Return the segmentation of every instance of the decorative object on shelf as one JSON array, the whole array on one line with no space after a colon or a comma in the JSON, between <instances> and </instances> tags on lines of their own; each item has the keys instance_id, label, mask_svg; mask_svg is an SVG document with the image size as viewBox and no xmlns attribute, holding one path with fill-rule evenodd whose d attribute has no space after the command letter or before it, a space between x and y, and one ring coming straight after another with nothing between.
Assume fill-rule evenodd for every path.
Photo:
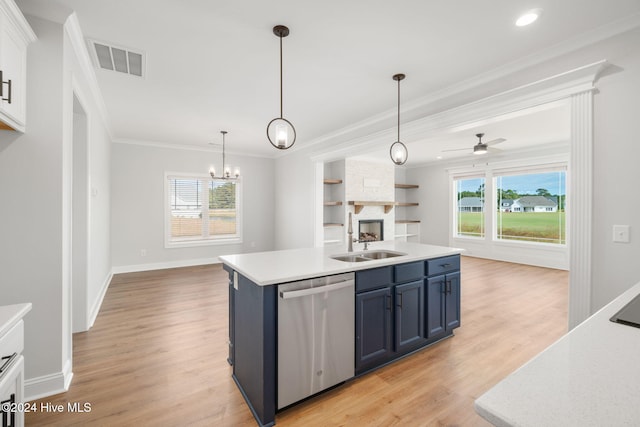
<instances>
[{"instance_id":1,"label":"decorative object on shelf","mask_svg":"<svg viewBox=\"0 0 640 427\"><path fill-rule=\"evenodd\" d=\"M240 172L237 167L234 172L234 177L232 177L230 171L230 167L225 165L225 135L229 132L225 131L219 131L222 135L223 140L222 145L222 168L223 172L220 176L216 176L214 167L211 167L209 172L212 179L235 180L239 178Z\"/></svg>"},{"instance_id":2,"label":"decorative object on shelf","mask_svg":"<svg viewBox=\"0 0 640 427\"><path fill-rule=\"evenodd\" d=\"M292 123L283 117L283 102L282 53L282 38L289 35L289 30L286 26L278 25L273 28L273 33L280 38L280 117L272 119L267 126L267 135L270 143L276 148L281 150L285 150L291 147L295 143L296 137L296 133L295 128Z\"/></svg>"},{"instance_id":3,"label":"decorative object on shelf","mask_svg":"<svg viewBox=\"0 0 640 427\"><path fill-rule=\"evenodd\" d=\"M393 76L393 80L398 81L398 95L397 134L398 134L397 141L392 144L390 148L390 156L393 162L397 165L401 165L405 164L408 158L408 151L405 145L401 142L400 137L400 81L407 77L403 74L397 74Z\"/></svg>"}]
</instances>

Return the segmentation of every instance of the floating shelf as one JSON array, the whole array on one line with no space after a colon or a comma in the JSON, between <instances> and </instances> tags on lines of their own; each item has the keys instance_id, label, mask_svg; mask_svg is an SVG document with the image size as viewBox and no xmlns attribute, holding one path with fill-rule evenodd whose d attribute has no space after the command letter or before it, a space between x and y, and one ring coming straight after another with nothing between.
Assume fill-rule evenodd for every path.
<instances>
[{"instance_id":1,"label":"floating shelf","mask_svg":"<svg viewBox=\"0 0 640 427\"><path fill-rule=\"evenodd\" d=\"M393 208L395 206L395 202L391 201L348 201L348 205L353 205L355 208L355 213L358 214L361 212L364 206L384 206L384 213L389 213Z\"/></svg>"},{"instance_id":2,"label":"floating shelf","mask_svg":"<svg viewBox=\"0 0 640 427\"><path fill-rule=\"evenodd\" d=\"M333 240L324 240L324 244L327 244L340 243L343 241L335 239Z\"/></svg>"},{"instance_id":3,"label":"floating shelf","mask_svg":"<svg viewBox=\"0 0 640 427\"><path fill-rule=\"evenodd\" d=\"M411 184L402 184L396 183L395 186L395 188L408 189L414 189L419 188L419 185Z\"/></svg>"},{"instance_id":4,"label":"floating shelf","mask_svg":"<svg viewBox=\"0 0 640 427\"><path fill-rule=\"evenodd\" d=\"M396 239L400 238L415 237L418 235L416 234L396 234L395 237Z\"/></svg>"},{"instance_id":5,"label":"floating shelf","mask_svg":"<svg viewBox=\"0 0 640 427\"><path fill-rule=\"evenodd\" d=\"M326 227L341 227L345 225L341 223L340 223L323 223L323 226Z\"/></svg>"},{"instance_id":6,"label":"floating shelf","mask_svg":"<svg viewBox=\"0 0 640 427\"><path fill-rule=\"evenodd\" d=\"M341 206L343 204L342 201L325 201L324 204L324 206Z\"/></svg>"},{"instance_id":7,"label":"floating shelf","mask_svg":"<svg viewBox=\"0 0 640 427\"><path fill-rule=\"evenodd\" d=\"M396 202L396 206L406 207L411 206L419 206L419 203L415 202Z\"/></svg>"},{"instance_id":8,"label":"floating shelf","mask_svg":"<svg viewBox=\"0 0 640 427\"><path fill-rule=\"evenodd\" d=\"M398 224L416 224L420 223L420 220L396 220L395 223Z\"/></svg>"},{"instance_id":9,"label":"floating shelf","mask_svg":"<svg viewBox=\"0 0 640 427\"><path fill-rule=\"evenodd\" d=\"M344 181L340 179L324 179L323 182L325 184L340 184Z\"/></svg>"}]
</instances>

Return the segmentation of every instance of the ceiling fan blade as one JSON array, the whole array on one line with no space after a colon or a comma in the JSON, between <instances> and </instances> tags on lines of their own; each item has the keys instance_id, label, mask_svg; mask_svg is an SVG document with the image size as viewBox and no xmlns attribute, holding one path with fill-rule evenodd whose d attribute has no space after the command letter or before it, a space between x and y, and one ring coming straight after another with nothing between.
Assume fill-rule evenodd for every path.
<instances>
[{"instance_id":1,"label":"ceiling fan blade","mask_svg":"<svg viewBox=\"0 0 640 427\"><path fill-rule=\"evenodd\" d=\"M498 148L492 147L488 147L488 151L494 153L500 152L504 152L504 150Z\"/></svg>"},{"instance_id":2,"label":"ceiling fan blade","mask_svg":"<svg viewBox=\"0 0 640 427\"><path fill-rule=\"evenodd\" d=\"M499 138L483 143L489 146L490 145L495 145L506 141L506 139L504 138Z\"/></svg>"},{"instance_id":3,"label":"ceiling fan blade","mask_svg":"<svg viewBox=\"0 0 640 427\"><path fill-rule=\"evenodd\" d=\"M452 149L442 150L442 152L448 152L457 151L461 151L465 150L468 151L471 149L467 148L462 148L460 149Z\"/></svg>"}]
</instances>

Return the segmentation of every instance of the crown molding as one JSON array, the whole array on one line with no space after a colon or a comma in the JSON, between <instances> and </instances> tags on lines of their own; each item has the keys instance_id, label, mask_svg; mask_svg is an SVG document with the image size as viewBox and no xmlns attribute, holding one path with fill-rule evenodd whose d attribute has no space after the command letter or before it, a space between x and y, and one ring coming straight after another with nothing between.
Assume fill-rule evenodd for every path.
<instances>
[{"instance_id":1,"label":"crown molding","mask_svg":"<svg viewBox=\"0 0 640 427\"><path fill-rule=\"evenodd\" d=\"M69 38L71 45L80 65L83 74L86 78L89 88L98 110L100 116L111 140L113 140L113 131L110 119L97 79L95 71L88 52L76 13L72 12L65 21L63 26L65 31Z\"/></svg>"},{"instance_id":2,"label":"crown molding","mask_svg":"<svg viewBox=\"0 0 640 427\"><path fill-rule=\"evenodd\" d=\"M606 60L602 60L525 85L484 98L458 107L434 114L403 124L403 139L406 144L431 137L445 131L451 132L461 126L472 127L474 123L517 111L564 99L574 94L594 90L596 81L602 73L610 64ZM310 154L313 161L323 161L332 160L378 149L392 140L395 134L395 128L389 128L336 144Z\"/></svg>"},{"instance_id":3,"label":"crown molding","mask_svg":"<svg viewBox=\"0 0 640 427\"><path fill-rule=\"evenodd\" d=\"M412 112L435 104L440 101L444 100L534 66L562 56L577 50L640 27L640 12L594 29L580 35L501 66L489 71L411 101L407 101L401 108L402 115L406 116ZM292 153L303 150L313 152L319 146L325 147L350 141L356 141L358 138L349 138L349 135L372 127L395 117L398 109L393 108L312 140L302 146L294 147L288 151ZM284 155L291 153L280 153Z\"/></svg>"},{"instance_id":4,"label":"crown molding","mask_svg":"<svg viewBox=\"0 0 640 427\"><path fill-rule=\"evenodd\" d=\"M217 143L213 145L209 144L201 146L190 144L180 144L155 141L130 139L124 138L113 138L112 143L116 144L131 145L155 148L189 151L195 151L211 153L222 153L222 145ZM225 153L228 154L246 157L270 159L275 159L275 156L262 155L251 153L244 151L231 151L225 148Z\"/></svg>"},{"instance_id":5,"label":"crown molding","mask_svg":"<svg viewBox=\"0 0 640 427\"><path fill-rule=\"evenodd\" d=\"M21 11L13 0L8 0L6 1L0 1L0 10L4 11L5 17L11 21L13 27L17 29L19 34L26 43L27 44L37 41L37 37Z\"/></svg>"}]
</instances>

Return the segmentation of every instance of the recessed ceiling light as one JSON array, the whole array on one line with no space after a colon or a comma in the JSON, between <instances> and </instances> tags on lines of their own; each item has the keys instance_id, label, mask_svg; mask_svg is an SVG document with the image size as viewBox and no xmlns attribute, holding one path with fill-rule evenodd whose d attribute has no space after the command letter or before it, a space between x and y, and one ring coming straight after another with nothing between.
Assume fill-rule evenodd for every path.
<instances>
[{"instance_id":1,"label":"recessed ceiling light","mask_svg":"<svg viewBox=\"0 0 640 427\"><path fill-rule=\"evenodd\" d=\"M437 156L437 159L441 159L444 157L441 156Z\"/></svg>"},{"instance_id":2,"label":"recessed ceiling light","mask_svg":"<svg viewBox=\"0 0 640 427\"><path fill-rule=\"evenodd\" d=\"M542 9L533 9L526 12L520 16L517 20L515 24L520 27L526 26L536 21L541 14L542 13Z\"/></svg>"}]
</instances>

